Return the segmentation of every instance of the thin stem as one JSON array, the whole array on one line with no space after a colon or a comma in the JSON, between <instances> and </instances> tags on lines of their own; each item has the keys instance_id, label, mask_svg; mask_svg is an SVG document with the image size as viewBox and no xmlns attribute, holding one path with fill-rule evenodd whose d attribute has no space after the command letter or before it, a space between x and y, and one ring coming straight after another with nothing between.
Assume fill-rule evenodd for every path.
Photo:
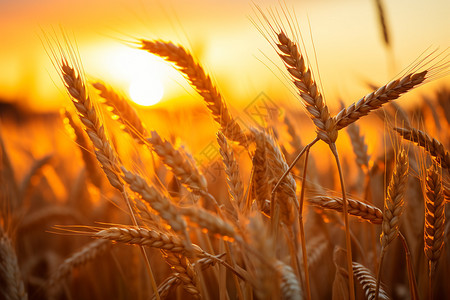
<instances>
[{"instance_id":1,"label":"thin stem","mask_svg":"<svg viewBox=\"0 0 450 300\"><path fill-rule=\"evenodd\" d=\"M350 300L355 300L354 283L352 263L352 258L351 241L349 225L348 214L348 206L344 181L341 164L339 158L339 157L335 143L329 144L331 150L335 157L336 162L338 169L340 180L342 193L343 203L343 215L345 227L346 246L347 258L347 264L349 279L349 290Z\"/></svg>"},{"instance_id":2,"label":"thin stem","mask_svg":"<svg viewBox=\"0 0 450 300\"><path fill-rule=\"evenodd\" d=\"M399 236L405 251L407 265L408 271L408 277L410 288L411 299L414 300L418 300L419 298L416 279L414 269L412 264L411 255L407 242L405 238L401 232L399 230Z\"/></svg>"},{"instance_id":3,"label":"thin stem","mask_svg":"<svg viewBox=\"0 0 450 300\"><path fill-rule=\"evenodd\" d=\"M386 250L387 249L383 247L381 250L380 259L379 267L378 270L376 283L375 296L375 300L378 300L380 284L381 280L381 278L382 264L384 259L384 255Z\"/></svg>"},{"instance_id":4,"label":"thin stem","mask_svg":"<svg viewBox=\"0 0 450 300\"><path fill-rule=\"evenodd\" d=\"M303 207L305 190L306 184L307 166L309 155L310 149L312 145L311 143L304 148L306 149L305 154L305 159L303 173L301 190L299 208L299 219L300 231L302 250L303 262L305 275L306 293L306 298L309 300L311 299L309 272L307 258L306 246L306 242L304 230L303 215Z\"/></svg>"},{"instance_id":5,"label":"thin stem","mask_svg":"<svg viewBox=\"0 0 450 300\"><path fill-rule=\"evenodd\" d=\"M294 160L289 167L284 173L278 181L272 191L271 199L273 200L274 199L274 195L277 189L281 183L284 179L289 173L295 165L297 162L306 151L308 149L312 146L318 141L321 139L317 136L313 141L304 147Z\"/></svg>"},{"instance_id":6,"label":"thin stem","mask_svg":"<svg viewBox=\"0 0 450 300\"><path fill-rule=\"evenodd\" d=\"M147 270L150 278L151 285L155 295L156 300L160 300L160 296L158 290L158 289L155 278L153 274L149 259L146 252L144 248L144 246L140 245L140 249L145 261ZM138 223L131 206L128 195L125 189L123 187L122 193L130 213L132 221L134 226L138 227Z\"/></svg>"},{"instance_id":7,"label":"thin stem","mask_svg":"<svg viewBox=\"0 0 450 300\"><path fill-rule=\"evenodd\" d=\"M430 261L429 262L429 268L428 285L428 299L431 300L433 299L432 279L433 279L435 265L434 262Z\"/></svg>"}]
</instances>

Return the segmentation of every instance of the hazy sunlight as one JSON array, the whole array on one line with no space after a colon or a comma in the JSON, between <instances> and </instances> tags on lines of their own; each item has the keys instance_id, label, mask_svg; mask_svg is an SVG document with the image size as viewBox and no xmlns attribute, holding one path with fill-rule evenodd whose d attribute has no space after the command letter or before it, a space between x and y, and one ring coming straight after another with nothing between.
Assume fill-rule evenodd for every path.
<instances>
[{"instance_id":1,"label":"hazy sunlight","mask_svg":"<svg viewBox=\"0 0 450 300\"><path fill-rule=\"evenodd\" d=\"M132 101L140 105L146 106L150 106L156 104L162 99L164 92L163 84L159 78L152 76L148 76L146 77L138 78L130 84L129 89L129 94Z\"/></svg>"}]
</instances>

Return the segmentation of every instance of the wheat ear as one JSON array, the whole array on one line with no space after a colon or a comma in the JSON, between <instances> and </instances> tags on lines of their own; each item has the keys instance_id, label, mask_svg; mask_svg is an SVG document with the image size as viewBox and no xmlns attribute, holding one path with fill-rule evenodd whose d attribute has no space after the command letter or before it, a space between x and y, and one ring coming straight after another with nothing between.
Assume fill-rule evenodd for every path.
<instances>
[{"instance_id":1,"label":"wheat ear","mask_svg":"<svg viewBox=\"0 0 450 300\"><path fill-rule=\"evenodd\" d=\"M179 45L175 45L171 42L157 41L151 41L141 40L141 49L159 56L170 62L174 63L178 70L183 73L190 83L203 98L207 106L212 113L214 120L220 125L220 129L228 139L237 142L246 148L248 145L247 137L238 123L232 117L228 109L226 104L221 95L213 84L210 77L206 74L203 68L186 49Z\"/></svg>"},{"instance_id":2,"label":"wheat ear","mask_svg":"<svg viewBox=\"0 0 450 300\"><path fill-rule=\"evenodd\" d=\"M203 192L207 192L207 183L206 179L200 171L191 160L182 152L175 149L171 143L162 139L156 131L151 131L151 137L146 140L152 145L152 147L156 154L160 157L164 164L168 166L172 172L183 185L195 193Z\"/></svg>"},{"instance_id":3,"label":"wheat ear","mask_svg":"<svg viewBox=\"0 0 450 300\"><path fill-rule=\"evenodd\" d=\"M123 184L119 177L121 173L119 159L110 144L107 138L104 127L101 123L95 107L87 93L86 87L79 71L77 73L74 68L70 66L66 58L63 57L60 64L62 75L66 88L70 95L73 103L79 115L81 121L85 127L86 132L93 143L97 159L100 163L111 185L120 191L125 199L133 224L137 227L137 221L132 209L127 193ZM146 263L152 287L156 294L158 300L157 287L147 255L142 247L141 251ZM71 52L72 56L75 56L72 50ZM76 62L72 63L76 66Z\"/></svg>"},{"instance_id":4,"label":"wheat ear","mask_svg":"<svg viewBox=\"0 0 450 300\"><path fill-rule=\"evenodd\" d=\"M146 246L181 254L188 256L194 255L201 258L210 256L198 246L194 244L192 246L192 255L190 249L186 248L186 243L176 235L166 233L153 229L138 227L110 227L94 234L94 237L121 243L136 245Z\"/></svg>"},{"instance_id":5,"label":"wheat ear","mask_svg":"<svg viewBox=\"0 0 450 300\"><path fill-rule=\"evenodd\" d=\"M199 207L184 207L179 209L180 214L186 216L191 222L196 224L200 227L207 230L213 234L217 234L221 236L232 238L236 238L236 233L232 224L220 218L216 215L211 213L204 209Z\"/></svg>"},{"instance_id":6,"label":"wheat ear","mask_svg":"<svg viewBox=\"0 0 450 300\"><path fill-rule=\"evenodd\" d=\"M244 189L240 174L238 162L236 160L233 149L228 143L225 136L219 131L217 135L217 140L220 147L220 151L225 168L225 171L227 175L228 190L232 200L236 204L236 208L242 204L243 200L243 193Z\"/></svg>"},{"instance_id":7,"label":"wheat ear","mask_svg":"<svg viewBox=\"0 0 450 300\"><path fill-rule=\"evenodd\" d=\"M356 121L370 112L379 108L384 104L395 99L399 98L402 94L407 92L424 82L427 77L428 71L427 70L417 73L411 73L392 81L373 92L368 94L348 107L341 110L334 118L335 119L337 131L347 126Z\"/></svg>"},{"instance_id":8,"label":"wheat ear","mask_svg":"<svg viewBox=\"0 0 450 300\"><path fill-rule=\"evenodd\" d=\"M75 69L69 66L67 60L63 59L61 65L63 78L67 89L72 98L75 107L79 115L81 121L85 127L86 132L93 143L96 156L102 167L111 185L121 191L123 190L123 187L118 176L120 172L118 165L119 160L110 144L93 103L87 93L86 88L80 75L76 73Z\"/></svg>"},{"instance_id":9,"label":"wheat ear","mask_svg":"<svg viewBox=\"0 0 450 300\"><path fill-rule=\"evenodd\" d=\"M101 187L104 178L102 174L100 169L98 168L98 164L90 151L93 147L89 143L82 129L78 124L76 124L71 114L67 111L65 111L65 118L64 122L67 122L67 124L73 131L75 135L75 140L80 149L87 173L92 183L98 187Z\"/></svg>"},{"instance_id":10,"label":"wheat ear","mask_svg":"<svg viewBox=\"0 0 450 300\"><path fill-rule=\"evenodd\" d=\"M351 124L353 125L347 127L347 132L350 138L350 140L352 144L353 152L355 153L356 157L356 162L360 168L367 170L368 170L370 157L367 151L368 147L366 143L365 142L364 136L360 134L360 129L358 125L356 124Z\"/></svg>"},{"instance_id":11,"label":"wheat ear","mask_svg":"<svg viewBox=\"0 0 450 300\"><path fill-rule=\"evenodd\" d=\"M296 194L296 183L292 175L293 174L288 174L280 184L278 189L271 201L271 216L274 212L272 209L275 204L279 206L282 220L286 225L291 225L295 220L296 216L294 208L298 208L299 206ZM253 136L257 139L256 136L260 135L260 138L264 140L265 152L268 166L269 183L273 183L287 171L289 167L287 164L278 144L270 135L264 132L252 129Z\"/></svg>"},{"instance_id":12,"label":"wheat ear","mask_svg":"<svg viewBox=\"0 0 450 300\"><path fill-rule=\"evenodd\" d=\"M161 217L171 226L174 231L179 232L185 232L186 228L186 224L184 220L179 213L177 208L168 198L163 195L155 188L151 186L139 175L129 171L124 167L122 167L123 177L124 181L129 185L131 190L135 192L141 196L143 200L147 202L154 210L158 212Z\"/></svg>"},{"instance_id":13,"label":"wheat ear","mask_svg":"<svg viewBox=\"0 0 450 300\"><path fill-rule=\"evenodd\" d=\"M378 271L375 299L378 299L378 293L381 276L382 265L387 247L399 234L399 221L404 208L404 203L403 199L404 193L406 187L409 163L405 149L401 149L397 154L396 163L388 188L385 200L382 227L380 261Z\"/></svg>"},{"instance_id":14,"label":"wheat ear","mask_svg":"<svg viewBox=\"0 0 450 300\"><path fill-rule=\"evenodd\" d=\"M109 107L112 114L118 118L117 120L125 126L124 128L126 132L130 134L134 139L140 143L143 143L143 137L147 137L148 133L144 125L138 115L135 109L129 104L129 100L119 95L112 89L100 82L96 82L91 85L99 91L99 95L104 99L104 104Z\"/></svg>"},{"instance_id":15,"label":"wheat ear","mask_svg":"<svg viewBox=\"0 0 450 300\"><path fill-rule=\"evenodd\" d=\"M280 284L281 298L285 300L299 300L303 299L302 295L302 291L300 285L294 272L292 268L288 265L280 261L275 262L275 267L279 274L280 278L281 284Z\"/></svg>"},{"instance_id":16,"label":"wheat ear","mask_svg":"<svg viewBox=\"0 0 450 300\"><path fill-rule=\"evenodd\" d=\"M269 180L270 178L268 162L266 156L266 140L263 133L259 131L254 131L253 134L256 146L253 156L252 161L253 170L252 175L252 187L256 203L261 211L268 216L270 216L270 185Z\"/></svg>"},{"instance_id":17,"label":"wheat ear","mask_svg":"<svg viewBox=\"0 0 450 300\"><path fill-rule=\"evenodd\" d=\"M14 249L12 245L11 241L4 231L4 230L0 224L0 282L2 283L2 287L0 290L0 295L2 299L19 299L23 300L28 299L28 296L23 283L17 257Z\"/></svg>"},{"instance_id":18,"label":"wheat ear","mask_svg":"<svg viewBox=\"0 0 450 300\"><path fill-rule=\"evenodd\" d=\"M423 131L413 128L408 129L402 128L393 128L406 140L411 141L423 148L440 163L443 168L450 170L450 154L445 148L443 144Z\"/></svg>"},{"instance_id":19,"label":"wheat ear","mask_svg":"<svg viewBox=\"0 0 450 300\"><path fill-rule=\"evenodd\" d=\"M292 77L294 84L298 90L299 94L317 129L317 133L320 138L329 144L336 141L338 134L336 127L335 121L331 116L328 108L313 78L311 71L306 65L304 56L300 52L297 44L290 39L283 31L282 31L277 34L278 41L276 44L279 50L278 54L284 62L288 71Z\"/></svg>"},{"instance_id":20,"label":"wheat ear","mask_svg":"<svg viewBox=\"0 0 450 300\"><path fill-rule=\"evenodd\" d=\"M109 240L97 240L91 242L78 251L73 254L68 258L60 265L56 271L50 278L48 282L48 286L51 287L55 285L67 277L74 268L84 265L98 257L110 248L111 244Z\"/></svg>"},{"instance_id":21,"label":"wheat ear","mask_svg":"<svg viewBox=\"0 0 450 300\"><path fill-rule=\"evenodd\" d=\"M351 215L356 216L362 219L370 222L374 224L381 224L383 220L383 214L381 210L376 207L366 203L353 199L347 198L348 206L348 213ZM343 202L342 198L325 196L316 196L306 200L310 203L321 208L334 210L339 212L343 212Z\"/></svg>"},{"instance_id":22,"label":"wheat ear","mask_svg":"<svg viewBox=\"0 0 450 300\"><path fill-rule=\"evenodd\" d=\"M384 251L388 246L398 235L400 217L403 211L404 205L403 196L406 186L408 170L408 158L405 150L403 149L398 153L395 167L389 184L385 201L382 226L381 243Z\"/></svg>"},{"instance_id":23,"label":"wheat ear","mask_svg":"<svg viewBox=\"0 0 450 300\"><path fill-rule=\"evenodd\" d=\"M433 299L432 286L433 279L437 264L441 254L444 243L445 219L445 204L443 192L441 175L438 168L433 164L427 171L425 196L425 216L424 235L425 253L429 263L429 282L428 287L429 299Z\"/></svg>"},{"instance_id":24,"label":"wheat ear","mask_svg":"<svg viewBox=\"0 0 450 300\"><path fill-rule=\"evenodd\" d=\"M376 288L376 284L377 280L371 271L364 266L354 261L352 264L355 277L356 277L362 286L365 293L366 300L371 300L375 299ZM390 298L387 293L383 287L379 287L378 298L385 300L391 299Z\"/></svg>"},{"instance_id":25,"label":"wheat ear","mask_svg":"<svg viewBox=\"0 0 450 300\"><path fill-rule=\"evenodd\" d=\"M199 282L197 274L193 266L186 257L176 254L169 252L163 251L163 256L166 262L171 266L172 270L176 273L182 284L185 291L189 293L195 300L201 298L199 287Z\"/></svg>"},{"instance_id":26,"label":"wheat ear","mask_svg":"<svg viewBox=\"0 0 450 300\"><path fill-rule=\"evenodd\" d=\"M167 277L158 287L158 291L162 299L167 299L167 297L170 291L181 283L181 281L179 277L179 273L173 273ZM194 263L191 265L195 268L196 265L200 265L200 268L203 270L211 266L215 265L217 263L217 259L205 258L203 258L198 260Z\"/></svg>"}]
</instances>

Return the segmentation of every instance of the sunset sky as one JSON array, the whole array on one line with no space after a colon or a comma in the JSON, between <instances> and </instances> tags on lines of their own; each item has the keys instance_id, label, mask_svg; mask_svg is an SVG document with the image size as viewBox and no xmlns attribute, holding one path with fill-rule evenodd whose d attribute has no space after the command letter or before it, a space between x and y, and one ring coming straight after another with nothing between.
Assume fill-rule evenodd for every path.
<instances>
[{"instance_id":1,"label":"sunset sky","mask_svg":"<svg viewBox=\"0 0 450 300\"><path fill-rule=\"evenodd\" d=\"M84 68L90 79L100 78L127 94L130 86L149 75L164 86L163 105L173 105L174 99L182 99L187 104L196 103L196 95L184 82L183 78L159 60L126 45L130 41L141 38L170 40L185 45L199 58L228 100L236 107L243 107L263 90L272 99L296 101L279 59L271 46L251 22L257 18L254 3L264 10L280 7L278 1L212 1L166 1L138 0L124 1L88 0L72 1L46 0L0 0L0 100L5 101L17 101L34 109L57 109L66 98L59 78L46 51L44 36L60 35L60 27L77 43ZM365 82L382 85L391 79L429 47L443 49L450 47L450 0L425 1L414 0L384 1L388 24L390 29L395 67L389 66L390 59L382 42L374 1L370 0L318 0L314 1L287 1L287 8L294 7L297 19L305 39L309 56L313 57L310 35L313 39L325 95L330 99L342 98L347 103L355 101L368 92ZM449 81L448 76L428 85L432 87L440 86ZM425 93L424 87L417 92Z\"/></svg>"}]
</instances>

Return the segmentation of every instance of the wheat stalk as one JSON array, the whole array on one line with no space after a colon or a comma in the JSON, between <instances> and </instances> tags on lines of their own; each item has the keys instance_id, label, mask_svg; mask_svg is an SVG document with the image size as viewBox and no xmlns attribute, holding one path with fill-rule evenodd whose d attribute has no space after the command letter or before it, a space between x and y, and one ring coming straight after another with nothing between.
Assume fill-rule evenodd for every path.
<instances>
[{"instance_id":1,"label":"wheat stalk","mask_svg":"<svg viewBox=\"0 0 450 300\"><path fill-rule=\"evenodd\" d=\"M450 154L445 148L443 144L423 131L413 128L408 129L404 128L393 128L406 140L412 141L423 148L440 163L443 168L450 170Z\"/></svg>"},{"instance_id":2,"label":"wheat stalk","mask_svg":"<svg viewBox=\"0 0 450 300\"><path fill-rule=\"evenodd\" d=\"M248 145L248 139L238 123L232 117L228 109L226 104L221 95L213 84L210 77L206 73L200 64L196 62L192 55L181 46L169 42L159 41L151 41L141 40L141 49L159 56L170 62L174 63L179 71L183 73L190 83L203 98L211 112L215 121L220 125L220 129L227 138L240 144L246 148Z\"/></svg>"}]
</instances>

